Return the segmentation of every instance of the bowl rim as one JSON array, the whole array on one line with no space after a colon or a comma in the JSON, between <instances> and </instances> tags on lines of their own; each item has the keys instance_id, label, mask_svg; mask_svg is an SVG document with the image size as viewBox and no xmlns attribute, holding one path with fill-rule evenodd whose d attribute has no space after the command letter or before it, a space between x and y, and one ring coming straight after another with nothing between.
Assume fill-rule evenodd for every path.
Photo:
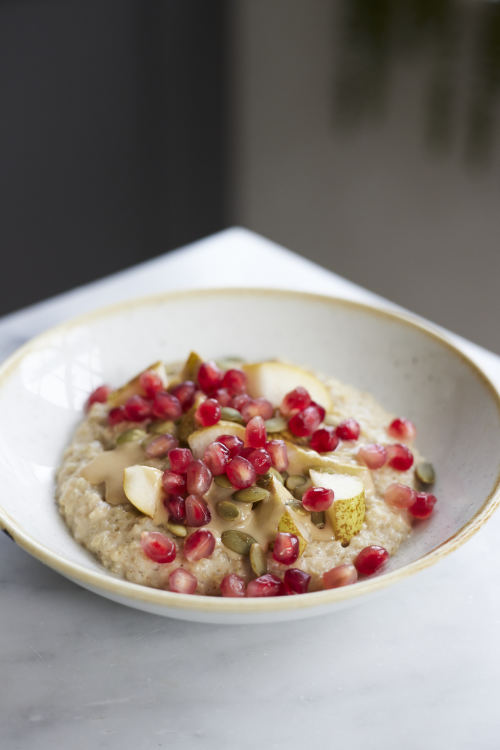
<instances>
[{"instance_id":1,"label":"bowl rim","mask_svg":"<svg viewBox=\"0 0 500 750\"><path fill-rule=\"evenodd\" d=\"M496 480L492 489L477 512L456 532L417 560L393 571L371 578L364 579L350 586L313 592L300 596L238 599L213 596L180 594L137 584L115 576L103 567L97 571L90 570L78 563L69 561L32 537L0 504L0 526L20 547L49 567L75 582L98 593L122 600L132 599L139 604L144 603L158 610L164 608L166 615L170 609L216 614L259 614L326 607L335 603L357 598L385 588L434 564L461 546L483 526L500 504L500 465L499 461ZM500 415L500 391L481 368L450 338L437 327L415 315L380 304L372 304L337 296L290 289L249 287L224 287L220 288L197 288L164 292L127 299L86 312L49 328L31 339L15 351L0 364L0 388L16 370L24 358L53 337L86 323L138 307L172 301L191 296L211 297L224 295L267 296L288 296L336 306L344 306L387 318L423 333L448 349L466 364L470 370L489 390Z\"/></svg>"}]
</instances>

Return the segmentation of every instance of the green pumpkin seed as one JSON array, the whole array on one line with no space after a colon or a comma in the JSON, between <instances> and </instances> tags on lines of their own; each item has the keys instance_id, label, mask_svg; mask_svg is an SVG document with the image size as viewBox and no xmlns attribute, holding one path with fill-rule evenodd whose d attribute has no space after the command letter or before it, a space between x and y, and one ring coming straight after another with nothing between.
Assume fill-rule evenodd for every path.
<instances>
[{"instance_id":1,"label":"green pumpkin seed","mask_svg":"<svg viewBox=\"0 0 500 750\"><path fill-rule=\"evenodd\" d=\"M166 527L171 533L177 537L187 537L187 531L186 527L181 524L179 524L168 522L166 525Z\"/></svg>"},{"instance_id":2,"label":"green pumpkin seed","mask_svg":"<svg viewBox=\"0 0 500 750\"><path fill-rule=\"evenodd\" d=\"M131 442L138 442L142 440L147 437L147 433L144 430L136 428L133 428L126 430L118 436L116 440L116 444L119 445L125 444Z\"/></svg>"},{"instance_id":3,"label":"green pumpkin seed","mask_svg":"<svg viewBox=\"0 0 500 750\"><path fill-rule=\"evenodd\" d=\"M169 420L170 421L156 421L151 423L149 427L149 432L155 434L175 434L175 426L174 422Z\"/></svg>"},{"instance_id":4,"label":"green pumpkin seed","mask_svg":"<svg viewBox=\"0 0 500 750\"><path fill-rule=\"evenodd\" d=\"M236 504L228 500L222 500L216 503L216 507L218 515L225 520L234 520L240 516L240 512Z\"/></svg>"},{"instance_id":5,"label":"green pumpkin seed","mask_svg":"<svg viewBox=\"0 0 500 750\"><path fill-rule=\"evenodd\" d=\"M270 495L269 491L263 488L254 486L239 490L232 495L233 499L241 502L248 503L257 503L268 499Z\"/></svg>"},{"instance_id":6,"label":"green pumpkin seed","mask_svg":"<svg viewBox=\"0 0 500 750\"><path fill-rule=\"evenodd\" d=\"M267 559L266 554L263 549L258 543L253 543L250 548L249 555L250 564L253 571L257 577L264 575L267 571Z\"/></svg>"},{"instance_id":7,"label":"green pumpkin seed","mask_svg":"<svg viewBox=\"0 0 500 750\"><path fill-rule=\"evenodd\" d=\"M415 469L415 474L417 478L422 484L426 485L430 485L434 484L436 477L435 471L433 465L429 462L424 461L418 464Z\"/></svg>"},{"instance_id":8,"label":"green pumpkin seed","mask_svg":"<svg viewBox=\"0 0 500 750\"><path fill-rule=\"evenodd\" d=\"M222 533L221 538L222 543L229 549L241 555L248 555L251 547L257 541L251 536L241 531L235 530L227 530Z\"/></svg>"},{"instance_id":9,"label":"green pumpkin seed","mask_svg":"<svg viewBox=\"0 0 500 750\"><path fill-rule=\"evenodd\" d=\"M235 423L244 424L243 418L240 412L236 409L229 407L225 406L221 408L221 420L235 422Z\"/></svg>"},{"instance_id":10,"label":"green pumpkin seed","mask_svg":"<svg viewBox=\"0 0 500 750\"><path fill-rule=\"evenodd\" d=\"M285 486L292 492L303 485L307 482L307 477L300 475L291 475L286 479Z\"/></svg>"},{"instance_id":11,"label":"green pumpkin seed","mask_svg":"<svg viewBox=\"0 0 500 750\"><path fill-rule=\"evenodd\" d=\"M325 511L311 511L311 519L312 523L316 525L320 529L324 529L326 521L325 520Z\"/></svg>"},{"instance_id":12,"label":"green pumpkin seed","mask_svg":"<svg viewBox=\"0 0 500 750\"><path fill-rule=\"evenodd\" d=\"M284 484L285 478L284 476L273 467L271 467L269 471L269 473L273 475L280 483Z\"/></svg>"},{"instance_id":13,"label":"green pumpkin seed","mask_svg":"<svg viewBox=\"0 0 500 750\"><path fill-rule=\"evenodd\" d=\"M286 429L287 425L286 420L282 417L278 416L269 419L265 421L265 425L267 433L276 433L281 432Z\"/></svg>"},{"instance_id":14,"label":"green pumpkin seed","mask_svg":"<svg viewBox=\"0 0 500 750\"><path fill-rule=\"evenodd\" d=\"M216 485L222 488L230 489L234 489L232 484L226 475L222 474L224 475L219 475L214 477L214 481Z\"/></svg>"}]
</instances>

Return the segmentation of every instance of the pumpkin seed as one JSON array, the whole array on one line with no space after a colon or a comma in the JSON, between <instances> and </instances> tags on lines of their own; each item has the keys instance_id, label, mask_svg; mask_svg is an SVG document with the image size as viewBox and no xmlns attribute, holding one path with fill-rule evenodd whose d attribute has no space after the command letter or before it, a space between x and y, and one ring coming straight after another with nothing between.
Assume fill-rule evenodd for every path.
<instances>
[{"instance_id":1,"label":"pumpkin seed","mask_svg":"<svg viewBox=\"0 0 500 750\"><path fill-rule=\"evenodd\" d=\"M256 543L251 545L249 553L250 564L253 571L257 577L264 575L267 571L267 559L266 554L260 544Z\"/></svg>"},{"instance_id":2,"label":"pumpkin seed","mask_svg":"<svg viewBox=\"0 0 500 750\"><path fill-rule=\"evenodd\" d=\"M436 478L435 471L433 465L429 462L424 461L418 464L415 469L415 474L417 478L422 484L426 485L430 485L434 484Z\"/></svg>"},{"instance_id":3,"label":"pumpkin seed","mask_svg":"<svg viewBox=\"0 0 500 750\"><path fill-rule=\"evenodd\" d=\"M292 492L299 487L303 486L307 481L307 477L300 475L291 475L286 479L285 486Z\"/></svg>"},{"instance_id":4,"label":"pumpkin seed","mask_svg":"<svg viewBox=\"0 0 500 750\"><path fill-rule=\"evenodd\" d=\"M273 475L280 483L284 484L285 479L284 476L273 467L271 467L269 471L269 473Z\"/></svg>"},{"instance_id":5,"label":"pumpkin seed","mask_svg":"<svg viewBox=\"0 0 500 750\"><path fill-rule=\"evenodd\" d=\"M169 522L166 525L166 527L171 533L177 537L187 537L187 531L186 527L181 524L177 524Z\"/></svg>"},{"instance_id":6,"label":"pumpkin seed","mask_svg":"<svg viewBox=\"0 0 500 750\"><path fill-rule=\"evenodd\" d=\"M222 474L214 477L214 481L216 485L222 488L231 489L234 487L226 475Z\"/></svg>"},{"instance_id":7,"label":"pumpkin seed","mask_svg":"<svg viewBox=\"0 0 500 750\"><path fill-rule=\"evenodd\" d=\"M270 494L268 490L261 487L254 486L239 490L232 495L233 499L241 502L248 503L256 503L260 502L269 498Z\"/></svg>"},{"instance_id":8,"label":"pumpkin seed","mask_svg":"<svg viewBox=\"0 0 500 750\"><path fill-rule=\"evenodd\" d=\"M169 420L170 421L155 421L150 424L149 428L149 432L156 434L175 434L175 426L174 422Z\"/></svg>"},{"instance_id":9,"label":"pumpkin seed","mask_svg":"<svg viewBox=\"0 0 500 750\"><path fill-rule=\"evenodd\" d=\"M325 511L311 511L311 519L312 523L316 525L319 529L323 529L325 526Z\"/></svg>"},{"instance_id":10,"label":"pumpkin seed","mask_svg":"<svg viewBox=\"0 0 500 750\"><path fill-rule=\"evenodd\" d=\"M225 520L235 520L241 514L236 504L228 500L222 500L216 503L216 507L218 515Z\"/></svg>"},{"instance_id":11,"label":"pumpkin seed","mask_svg":"<svg viewBox=\"0 0 500 750\"><path fill-rule=\"evenodd\" d=\"M265 425L267 433L276 433L281 432L286 429L287 425L286 420L282 417L278 416L269 419L265 421Z\"/></svg>"},{"instance_id":12,"label":"pumpkin seed","mask_svg":"<svg viewBox=\"0 0 500 750\"><path fill-rule=\"evenodd\" d=\"M137 442L142 440L147 437L147 433L144 430L136 428L133 428L126 430L118 436L116 440L116 444L119 445L125 444L131 442Z\"/></svg>"},{"instance_id":13,"label":"pumpkin seed","mask_svg":"<svg viewBox=\"0 0 500 750\"><path fill-rule=\"evenodd\" d=\"M235 422L240 424L244 424L243 418L241 414L238 410L231 407L223 406L225 407L221 407L221 420Z\"/></svg>"},{"instance_id":14,"label":"pumpkin seed","mask_svg":"<svg viewBox=\"0 0 500 750\"><path fill-rule=\"evenodd\" d=\"M295 487L292 491L292 493L296 499L301 500L306 490L312 485L312 481L308 478L306 478L305 482Z\"/></svg>"},{"instance_id":15,"label":"pumpkin seed","mask_svg":"<svg viewBox=\"0 0 500 750\"><path fill-rule=\"evenodd\" d=\"M251 536L241 531L235 530L225 530L221 536L221 541L226 547L235 552L242 555L248 555L251 547L257 541Z\"/></svg>"}]
</instances>

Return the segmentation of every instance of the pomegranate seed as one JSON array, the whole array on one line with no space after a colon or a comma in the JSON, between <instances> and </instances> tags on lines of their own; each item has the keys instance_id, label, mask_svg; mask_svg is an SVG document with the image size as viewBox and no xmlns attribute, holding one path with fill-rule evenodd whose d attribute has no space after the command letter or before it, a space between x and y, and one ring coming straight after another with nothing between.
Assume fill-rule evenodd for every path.
<instances>
[{"instance_id":1,"label":"pomegranate seed","mask_svg":"<svg viewBox=\"0 0 500 750\"><path fill-rule=\"evenodd\" d=\"M158 458L166 456L170 451L178 445L178 440L171 434L166 433L157 436L150 441L146 446L144 450L147 457L152 458Z\"/></svg>"},{"instance_id":2,"label":"pomegranate seed","mask_svg":"<svg viewBox=\"0 0 500 750\"><path fill-rule=\"evenodd\" d=\"M302 498L302 504L305 509L311 511L324 511L331 507L334 501L334 494L333 490L320 487L310 487L304 494Z\"/></svg>"},{"instance_id":3,"label":"pomegranate seed","mask_svg":"<svg viewBox=\"0 0 500 750\"><path fill-rule=\"evenodd\" d=\"M384 500L389 505L398 508L409 508L415 502L417 495L414 489L406 485L398 483L391 483L386 489L384 495Z\"/></svg>"},{"instance_id":4,"label":"pomegranate seed","mask_svg":"<svg viewBox=\"0 0 500 750\"><path fill-rule=\"evenodd\" d=\"M256 473L254 468L250 462L245 458L241 456L237 456L228 463L226 469L226 473L232 485L240 489L243 489L251 486L255 483L256 477Z\"/></svg>"},{"instance_id":5,"label":"pomegranate seed","mask_svg":"<svg viewBox=\"0 0 500 750\"><path fill-rule=\"evenodd\" d=\"M241 407L240 411L244 420L247 422L254 416L260 416L265 420L271 418L274 412L274 409L271 403L267 399L261 398L252 399L246 403Z\"/></svg>"},{"instance_id":6,"label":"pomegranate seed","mask_svg":"<svg viewBox=\"0 0 500 750\"><path fill-rule=\"evenodd\" d=\"M339 438L346 441L353 440L358 440L360 433L360 425L356 420L352 418L348 418L340 423L336 428L336 432Z\"/></svg>"},{"instance_id":7,"label":"pomegranate seed","mask_svg":"<svg viewBox=\"0 0 500 750\"><path fill-rule=\"evenodd\" d=\"M151 409L151 402L138 395L133 395L125 402L124 407L125 416L128 421L140 422L151 417L152 412Z\"/></svg>"},{"instance_id":8,"label":"pomegranate seed","mask_svg":"<svg viewBox=\"0 0 500 750\"><path fill-rule=\"evenodd\" d=\"M250 419L246 426L245 435L245 445L254 448L260 448L266 445L266 429L264 419L260 416L255 416Z\"/></svg>"},{"instance_id":9,"label":"pomegranate seed","mask_svg":"<svg viewBox=\"0 0 500 750\"><path fill-rule=\"evenodd\" d=\"M190 572L180 567L173 571L170 575L168 580L169 586L169 590L173 592L187 594L194 594L198 584L196 577Z\"/></svg>"},{"instance_id":10,"label":"pomegranate seed","mask_svg":"<svg viewBox=\"0 0 500 750\"><path fill-rule=\"evenodd\" d=\"M204 495L210 487L212 480L212 474L206 465L200 460L195 460L188 465L186 479L187 490L189 494Z\"/></svg>"},{"instance_id":11,"label":"pomegranate seed","mask_svg":"<svg viewBox=\"0 0 500 750\"><path fill-rule=\"evenodd\" d=\"M150 371L143 371L139 377L139 385L142 390L144 395L149 398L153 398L155 394L163 389L163 382L157 373Z\"/></svg>"},{"instance_id":12,"label":"pomegranate seed","mask_svg":"<svg viewBox=\"0 0 500 750\"><path fill-rule=\"evenodd\" d=\"M219 388L212 393L210 396L218 402L220 406L231 406L232 400L232 396L226 388Z\"/></svg>"},{"instance_id":13,"label":"pomegranate seed","mask_svg":"<svg viewBox=\"0 0 500 750\"><path fill-rule=\"evenodd\" d=\"M171 470L179 474L185 474L189 465L193 460L193 456L191 450L187 448L182 448L174 447L170 451L168 455Z\"/></svg>"},{"instance_id":14,"label":"pomegranate seed","mask_svg":"<svg viewBox=\"0 0 500 750\"><path fill-rule=\"evenodd\" d=\"M275 575L267 573L249 582L247 587L246 596L249 597L256 597L277 596L281 594L283 586L281 580Z\"/></svg>"},{"instance_id":15,"label":"pomegranate seed","mask_svg":"<svg viewBox=\"0 0 500 750\"><path fill-rule=\"evenodd\" d=\"M193 527L198 527L203 526L209 523L211 519L211 513L205 501L200 497L191 493L185 500L186 522L187 525Z\"/></svg>"},{"instance_id":16,"label":"pomegranate seed","mask_svg":"<svg viewBox=\"0 0 500 750\"><path fill-rule=\"evenodd\" d=\"M248 460L248 459L250 455L255 449L252 448L248 446L245 447L244 446L239 455L240 455L246 459Z\"/></svg>"},{"instance_id":17,"label":"pomegranate seed","mask_svg":"<svg viewBox=\"0 0 500 750\"><path fill-rule=\"evenodd\" d=\"M219 404L215 399L209 398L201 403L196 410L195 415L196 420L203 426L206 427L211 426L219 422L221 415L221 408Z\"/></svg>"},{"instance_id":18,"label":"pomegranate seed","mask_svg":"<svg viewBox=\"0 0 500 750\"><path fill-rule=\"evenodd\" d=\"M206 465L214 476L218 476L224 474L228 463L231 459L231 455L229 449L221 442L215 441L208 445L204 453L203 460Z\"/></svg>"},{"instance_id":19,"label":"pomegranate seed","mask_svg":"<svg viewBox=\"0 0 500 750\"><path fill-rule=\"evenodd\" d=\"M391 467L399 471L407 471L413 464L414 460L413 455L406 445L402 444L392 444L387 446L388 462Z\"/></svg>"},{"instance_id":20,"label":"pomegranate seed","mask_svg":"<svg viewBox=\"0 0 500 750\"><path fill-rule=\"evenodd\" d=\"M416 436L416 428L413 422L405 418L397 418L392 421L387 429L388 434L395 439L413 441Z\"/></svg>"},{"instance_id":21,"label":"pomegranate seed","mask_svg":"<svg viewBox=\"0 0 500 750\"><path fill-rule=\"evenodd\" d=\"M160 392L156 393L153 399L152 411L155 417L167 420L178 420L182 414L182 407L180 401L172 394L161 390Z\"/></svg>"},{"instance_id":22,"label":"pomegranate seed","mask_svg":"<svg viewBox=\"0 0 500 750\"><path fill-rule=\"evenodd\" d=\"M390 555L385 548L377 545L372 545L362 549L354 560L354 564L359 574L367 576L374 574L382 567Z\"/></svg>"},{"instance_id":23,"label":"pomegranate seed","mask_svg":"<svg viewBox=\"0 0 500 750\"><path fill-rule=\"evenodd\" d=\"M185 503L185 499L179 495L171 494L169 497L164 499L163 503L169 515L169 519L175 522L180 523L185 521L186 516Z\"/></svg>"},{"instance_id":24,"label":"pomegranate seed","mask_svg":"<svg viewBox=\"0 0 500 750\"><path fill-rule=\"evenodd\" d=\"M227 574L222 580L220 585L221 595L224 597L244 597L246 586L244 579L235 574Z\"/></svg>"},{"instance_id":25,"label":"pomegranate seed","mask_svg":"<svg viewBox=\"0 0 500 750\"><path fill-rule=\"evenodd\" d=\"M326 411L324 407L316 402L311 402L310 406L314 406L317 410L320 418L321 423L324 419L326 415Z\"/></svg>"},{"instance_id":26,"label":"pomegranate seed","mask_svg":"<svg viewBox=\"0 0 500 750\"><path fill-rule=\"evenodd\" d=\"M233 398L232 403L232 407L240 411L248 403L252 401L251 397L248 394L244 393L238 395Z\"/></svg>"},{"instance_id":27,"label":"pomegranate seed","mask_svg":"<svg viewBox=\"0 0 500 750\"><path fill-rule=\"evenodd\" d=\"M224 375L222 383L223 385L233 396L244 393L247 385L247 376L242 370L236 369L228 369Z\"/></svg>"},{"instance_id":28,"label":"pomegranate seed","mask_svg":"<svg viewBox=\"0 0 500 750\"><path fill-rule=\"evenodd\" d=\"M374 443L376 444L365 444L360 447L357 453L358 458L370 469L378 469L387 463L388 455L386 448L382 445Z\"/></svg>"},{"instance_id":29,"label":"pomegranate seed","mask_svg":"<svg viewBox=\"0 0 500 750\"><path fill-rule=\"evenodd\" d=\"M412 516L419 519L427 519L432 513L437 499L433 494L427 493L418 493L414 502L409 508L409 511Z\"/></svg>"},{"instance_id":30,"label":"pomegranate seed","mask_svg":"<svg viewBox=\"0 0 500 750\"><path fill-rule=\"evenodd\" d=\"M286 532L279 532L275 538L272 553L273 557L276 561L286 565L290 565L296 561L299 555L299 541L297 535Z\"/></svg>"},{"instance_id":31,"label":"pomegranate seed","mask_svg":"<svg viewBox=\"0 0 500 750\"><path fill-rule=\"evenodd\" d=\"M289 463L288 454L285 441L278 439L274 439L267 442L265 447L267 451L271 456L272 464L277 471L282 472L287 470Z\"/></svg>"},{"instance_id":32,"label":"pomegranate seed","mask_svg":"<svg viewBox=\"0 0 500 750\"><path fill-rule=\"evenodd\" d=\"M318 429L312 434L310 444L312 449L320 453L334 451L338 445L339 439L333 427L323 427L325 428Z\"/></svg>"},{"instance_id":33,"label":"pomegranate seed","mask_svg":"<svg viewBox=\"0 0 500 750\"><path fill-rule=\"evenodd\" d=\"M188 561L193 562L203 558L210 557L215 548L215 539L213 535L210 531L203 529L199 529L186 538L184 544L184 555Z\"/></svg>"},{"instance_id":34,"label":"pomegranate seed","mask_svg":"<svg viewBox=\"0 0 500 750\"><path fill-rule=\"evenodd\" d=\"M85 406L85 411L89 411L89 410L94 403L102 403L106 402L108 397L112 390L109 386L105 385L101 385L91 392L87 400Z\"/></svg>"},{"instance_id":35,"label":"pomegranate seed","mask_svg":"<svg viewBox=\"0 0 500 750\"><path fill-rule=\"evenodd\" d=\"M302 570L295 568L291 568L285 571L283 581L284 589L288 595L302 594L307 592L310 582L311 576Z\"/></svg>"},{"instance_id":36,"label":"pomegranate seed","mask_svg":"<svg viewBox=\"0 0 500 750\"><path fill-rule=\"evenodd\" d=\"M316 406L308 406L303 410L293 415L288 422L288 427L293 434L298 437L306 437L311 435L318 427L321 421L319 412Z\"/></svg>"},{"instance_id":37,"label":"pomegranate seed","mask_svg":"<svg viewBox=\"0 0 500 750\"><path fill-rule=\"evenodd\" d=\"M351 564L341 564L325 572L322 576L323 587L326 589L330 589L352 584L356 582L358 578L358 574L355 566Z\"/></svg>"},{"instance_id":38,"label":"pomegranate seed","mask_svg":"<svg viewBox=\"0 0 500 750\"><path fill-rule=\"evenodd\" d=\"M194 402L196 387L195 383L191 381L185 381L171 388L169 392L178 399L184 412L191 408Z\"/></svg>"},{"instance_id":39,"label":"pomegranate seed","mask_svg":"<svg viewBox=\"0 0 500 750\"><path fill-rule=\"evenodd\" d=\"M184 494L186 491L186 481L185 477L167 469L163 474L162 479L162 484L164 491L168 494Z\"/></svg>"},{"instance_id":40,"label":"pomegranate seed","mask_svg":"<svg viewBox=\"0 0 500 750\"><path fill-rule=\"evenodd\" d=\"M113 408L109 411L108 416L108 423L113 426L121 422L126 420L125 409L121 406Z\"/></svg>"},{"instance_id":41,"label":"pomegranate seed","mask_svg":"<svg viewBox=\"0 0 500 750\"><path fill-rule=\"evenodd\" d=\"M298 386L283 397L280 407L281 413L285 416L291 416L295 413L301 411L310 405L311 401L310 395L306 389L301 386Z\"/></svg>"},{"instance_id":42,"label":"pomegranate seed","mask_svg":"<svg viewBox=\"0 0 500 750\"><path fill-rule=\"evenodd\" d=\"M221 387L223 379L223 374L214 361L209 361L201 364L198 371L197 378L199 387L207 394L209 394Z\"/></svg>"},{"instance_id":43,"label":"pomegranate seed","mask_svg":"<svg viewBox=\"0 0 500 750\"><path fill-rule=\"evenodd\" d=\"M266 474L272 466L272 460L268 451L263 448L258 448L254 449L251 449L246 459L252 464L257 474Z\"/></svg>"},{"instance_id":44,"label":"pomegranate seed","mask_svg":"<svg viewBox=\"0 0 500 750\"><path fill-rule=\"evenodd\" d=\"M159 532L143 531L140 540L141 546L146 556L155 562L160 563L170 563L176 558L176 546L172 539Z\"/></svg>"},{"instance_id":45,"label":"pomegranate seed","mask_svg":"<svg viewBox=\"0 0 500 750\"><path fill-rule=\"evenodd\" d=\"M217 441L223 444L229 451L231 459L240 453L244 446L244 442L238 437L234 435L227 435L226 434L218 436Z\"/></svg>"}]
</instances>

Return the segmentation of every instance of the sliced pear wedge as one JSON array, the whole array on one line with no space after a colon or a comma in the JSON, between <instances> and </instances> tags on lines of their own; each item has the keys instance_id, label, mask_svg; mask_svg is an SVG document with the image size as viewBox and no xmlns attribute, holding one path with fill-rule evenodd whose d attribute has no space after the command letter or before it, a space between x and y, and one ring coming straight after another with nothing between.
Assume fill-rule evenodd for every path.
<instances>
[{"instance_id":1,"label":"sliced pear wedge","mask_svg":"<svg viewBox=\"0 0 500 750\"><path fill-rule=\"evenodd\" d=\"M196 351L191 351L183 366L181 373L181 379L186 380L196 381L197 374L200 366L204 361L200 355Z\"/></svg>"},{"instance_id":2,"label":"sliced pear wedge","mask_svg":"<svg viewBox=\"0 0 500 750\"><path fill-rule=\"evenodd\" d=\"M187 441L192 452L195 458L201 458L209 444L216 440L218 436L226 434L234 435L244 440L245 436L245 427L237 423L221 420L216 425L196 430L188 436Z\"/></svg>"},{"instance_id":3,"label":"sliced pear wedge","mask_svg":"<svg viewBox=\"0 0 500 750\"><path fill-rule=\"evenodd\" d=\"M373 481L369 469L356 463L350 463L335 457L333 453L325 454L320 454L311 449L305 448L285 440L289 459L289 464L288 471L290 475L307 475L310 469L314 469L318 471L323 471L335 474L348 474L357 477L362 481L366 491L369 492L373 490Z\"/></svg>"},{"instance_id":4,"label":"sliced pear wedge","mask_svg":"<svg viewBox=\"0 0 500 750\"><path fill-rule=\"evenodd\" d=\"M291 507L296 501L286 487L274 477L271 477L269 484L270 498L260 503L253 512L262 542L266 544L274 539L278 531L292 533L298 537L301 555L311 537L307 527L308 516L302 516Z\"/></svg>"},{"instance_id":5,"label":"sliced pear wedge","mask_svg":"<svg viewBox=\"0 0 500 750\"><path fill-rule=\"evenodd\" d=\"M154 516L161 502L163 494L162 487L162 471L153 467L142 465L135 465L124 468L123 476L123 489L126 496L130 503L142 513L151 517Z\"/></svg>"},{"instance_id":6,"label":"sliced pear wedge","mask_svg":"<svg viewBox=\"0 0 500 750\"><path fill-rule=\"evenodd\" d=\"M359 477L345 474L336 474L310 469L310 476L314 486L323 487L334 491L334 501L331 507L326 511L328 515L335 534L335 538L343 544L348 544L352 537L360 531L365 517L365 491L363 483Z\"/></svg>"},{"instance_id":7,"label":"sliced pear wedge","mask_svg":"<svg viewBox=\"0 0 500 750\"><path fill-rule=\"evenodd\" d=\"M160 361L157 361L137 374L137 375L125 384L111 392L107 401L108 405L113 408L122 405L132 396L140 393L139 379L142 372L149 371L153 372L161 378L163 385L166 388L168 384L168 378L164 363Z\"/></svg>"},{"instance_id":8,"label":"sliced pear wedge","mask_svg":"<svg viewBox=\"0 0 500 750\"><path fill-rule=\"evenodd\" d=\"M313 400L320 404L328 411L332 408L332 401L330 392L326 385L319 380L313 373L293 365L280 362L268 361L263 363L246 364L242 366L248 378L248 393L254 397L264 397L276 405L280 404L284 396L299 385L307 389Z\"/></svg>"}]
</instances>

